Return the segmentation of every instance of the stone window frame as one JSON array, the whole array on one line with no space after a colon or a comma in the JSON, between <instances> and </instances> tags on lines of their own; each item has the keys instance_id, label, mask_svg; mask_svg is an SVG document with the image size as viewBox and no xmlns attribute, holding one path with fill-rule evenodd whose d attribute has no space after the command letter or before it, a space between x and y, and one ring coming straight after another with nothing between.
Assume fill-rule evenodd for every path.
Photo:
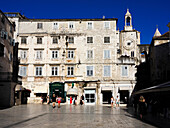
<instances>
[{"instance_id":1,"label":"stone window frame","mask_svg":"<svg viewBox=\"0 0 170 128\"><path fill-rule=\"evenodd\" d=\"M90 77L94 76L94 66L92 66L88 65L87 67L86 65L86 76Z\"/></svg>"},{"instance_id":2,"label":"stone window frame","mask_svg":"<svg viewBox=\"0 0 170 128\"><path fill-rule=\"evenodd\" d=\"M59 76L59 66L52 66L51 69L51 75L54 76Z\"/></svg>"},{"instance_id":3,"label":"stone window frame","mask_svg":"<svg viewBox=\"0 0 170 128\"><path fill-rule=\"evenodd\" d=\"M104 44L110 44L111 42L111 40L110 36L105 36L104 39Z\"/></svg>"},{"instance_id":4,"label":"stone window frame","mask_svg":"<svg viewBox=\"0 0 170 128\"><path fill-rule=\"evenodd\" d=\"M27 66L20 66L19 69L19 75L23 77L26 77L27 75Z\"/></svg>"},{"instance_id":5,"label":"stone window frame","mask_svg":"<svg viewBox=\"0 0 170 128\"><path fill-rule=\"evenodd\" d=\"M94 57L94 51L92 50L87 50L87 59L93 59Z\"/></svg>"},{"instance_id":6,"label":"stone window frame","mask_svg":"<svg viewBox=\"0 0 170 128\"><path fill-rule=\"evenodd\" d=\"M37 23L37 29L43 29L43 23Z\"/></svg>"},{"instance_id":7,"label":"stone window frame","mask_svg":"<svg viewBox=\"0 0 170 128\"><path fill-rule=\"evenodd\" d=\"M91 36L87 37L87 43L93 43L93 37L89 37Z\"/></svg>"},{"instance_id":8,"label":"stone window frame","mask_svg":"<svg viewBox=\"0 0 170 128\"><path fill-rule=\"evenodd\" d=\"M60 58L59 57L59 50L52 50L51 52L52 54L51 58L54 59Z\"/></svg>"},{"instance_id":9,"label":"stone window frame","mask_svg":"<svg viewBox=\"0 0 170 128\"><path fill-rule=\"evenodd\" d=\"M68 66L67 69L67 76L69 77L74 76L74 66Z\"/></svg>"},{"instance_id":10,"label":"stone window frame","mask_svg":"<svg viewBox=\"0 0 170 128\"><path fill-rule=\"evenodd\" d=\"M103 77L111 77L112 75L111 74L112 72L111 72L111 66L110 65L105 65L103 66ZM107 68L109 68L107 69ZM107 71L106 71L107 70Z\"/></svg>"},{"instance_id":11,"label":"stone window frame","mask_svg":"<svg viewBox=\"0 0 170 128\"><path fill-rule=\"evenodd\" d=\"M42 76L43 74L42 75L43 69L43 67L41 66L36 66L35 69L35 76Z\"/></svg>"}]
</instances>

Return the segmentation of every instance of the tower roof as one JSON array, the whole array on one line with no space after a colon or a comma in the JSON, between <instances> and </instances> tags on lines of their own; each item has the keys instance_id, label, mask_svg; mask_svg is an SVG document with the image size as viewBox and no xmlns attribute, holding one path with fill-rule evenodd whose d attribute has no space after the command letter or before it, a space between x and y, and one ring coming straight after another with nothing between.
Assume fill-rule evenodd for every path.
<instances>
[{"instance_id":1,"label":"tower roof","mask_svg":"<svg viewBox=\"0 0 170 128\"><path fill-rule=\"evenodd\" d=\"M126 15L131 16L131 12L130 14L129 9L127 9Z\"/></svg>"},{"instance_id":2,"label":"tower roof","mask_svg":"<svg viewBox=\"0 0 170 128\"><path fill-rule=\"evenodd\" d=\"M158 29L157 27L154 35L154 37L159 36L161 36L161 34Z\"/></svg>"}]
</instances>

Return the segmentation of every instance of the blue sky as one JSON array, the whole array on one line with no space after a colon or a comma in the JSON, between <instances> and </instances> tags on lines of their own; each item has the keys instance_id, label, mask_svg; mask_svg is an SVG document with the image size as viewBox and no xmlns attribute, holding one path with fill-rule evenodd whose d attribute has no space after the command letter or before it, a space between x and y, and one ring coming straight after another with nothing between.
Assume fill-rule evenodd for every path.
<instances>
[{"instance_id":1,"label":"blue sky","mask_svg":"<svg viewBox=\"0 0 170 128\"><path fill-rule=\"evenodd\" d=\"M148 44L151 42L152 36L153 36L157 25L161 33L162 34L168 31L169 30L167 26L168 22L170 22L170 0L8 0L4 0L0 2L0 9L4 12L20 12L29 18L50 18L54 19L61 18L101 18L104 16L107 18L118 18L118 26L120 30L122 30L124 25L124 16L126 12L127 8L129 8L130 12L132 15L132 21L133 27L137 30L141 32L141 44Z\"/></svg>"}]
</instances>

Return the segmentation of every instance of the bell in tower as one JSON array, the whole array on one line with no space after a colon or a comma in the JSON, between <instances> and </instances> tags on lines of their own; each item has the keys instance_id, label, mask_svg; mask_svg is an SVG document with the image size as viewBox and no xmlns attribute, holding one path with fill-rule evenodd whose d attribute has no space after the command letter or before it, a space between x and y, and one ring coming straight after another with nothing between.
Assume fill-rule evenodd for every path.
<instances>
[{"instance_id":1,"label":"bell in tower","mask_svg":"<svg viewBox=\"0 0 170 128\"><path fill-rule=\"evenodd\" d=\"M132 17L129 11L129 9L127 9L127 11L125 15L125 23L124 30L132 30Z\"/></svg>"}]
</instances>

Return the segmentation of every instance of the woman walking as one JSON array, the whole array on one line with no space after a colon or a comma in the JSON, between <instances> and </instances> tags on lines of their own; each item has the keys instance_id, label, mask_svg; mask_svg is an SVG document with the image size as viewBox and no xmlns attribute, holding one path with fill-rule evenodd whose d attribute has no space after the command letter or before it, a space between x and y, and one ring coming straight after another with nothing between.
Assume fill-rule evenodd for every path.
<instances>
[{"instance_id":1,"label":"woman walking","mask_svg":"<svg viewBox=\"0 0 170 128\"><path fill-rule=\"evenodd\" d=\"M139 108L140 118L142 119L144 114L145 114L146 111L145 100L143 96L140 96L139 101Z\"/></svg>"}]
</instances>

